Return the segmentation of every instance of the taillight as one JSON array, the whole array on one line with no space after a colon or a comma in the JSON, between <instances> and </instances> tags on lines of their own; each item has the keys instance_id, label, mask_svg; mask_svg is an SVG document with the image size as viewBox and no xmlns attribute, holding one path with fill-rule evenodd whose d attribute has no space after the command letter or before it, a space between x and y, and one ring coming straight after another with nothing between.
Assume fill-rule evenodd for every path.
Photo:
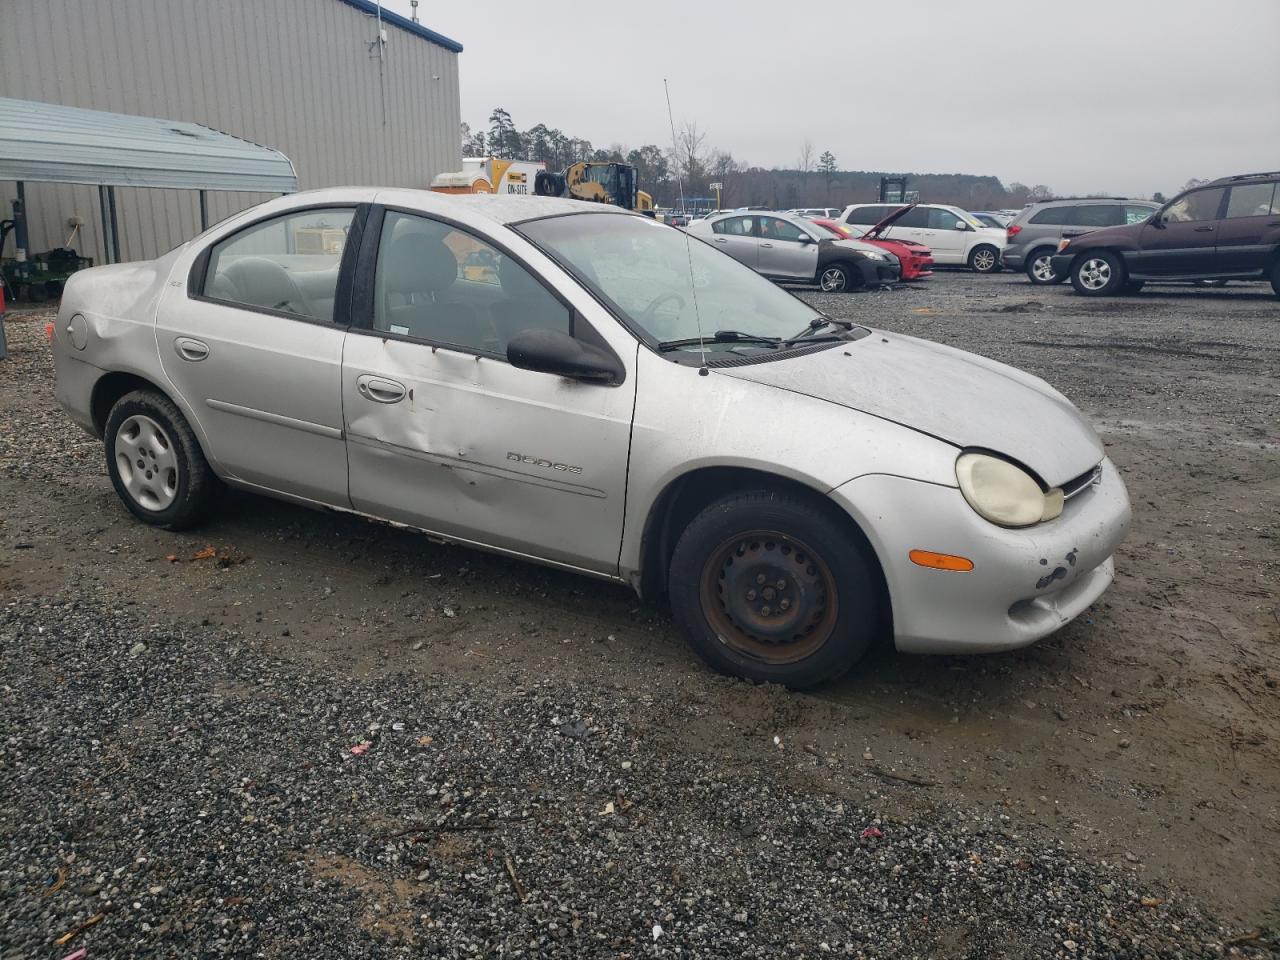
<instances>
[{"instance_id":1,"label":"taillight","mask_svg":"<svg viewBox=\"0 0 1280 960\"><path fill-rule=\"evenodd\" d=\"M1007 241L1012 242L1014 238L1022 229L1021 225L1014 224L1007 227Z\"/></svg>"},{"instance_id":2,"label":"taillight","mask_svg":"<svg viewBox=\"0 0 1280 960\"><path fill-rule=\"evenodd\" d=\"M55 325L53 322L45 323L45 334L48 342L52 343L55 333Z\"/></svg>"}]
</instances>

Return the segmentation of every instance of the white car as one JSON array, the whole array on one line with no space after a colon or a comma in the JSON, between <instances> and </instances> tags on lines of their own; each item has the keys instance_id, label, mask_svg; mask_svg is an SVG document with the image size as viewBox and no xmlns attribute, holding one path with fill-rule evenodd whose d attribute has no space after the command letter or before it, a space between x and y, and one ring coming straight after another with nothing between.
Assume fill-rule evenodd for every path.
<instances>
[{"instance_id":1,"label":"white car","mask_svg":"<svg viewBox=\"0 0 1280 960\"><path fill-rule=\"evenodd\" d=\"M410 525L445 539L630 585L643 596L666 596L691 646L715 668L750 679L807 687L841 674L886 632L906 651L964 653L1030 644L1084 611L1112 581L1114 552L1130 520L1126 487L1078 410L1044 381L991 360L826 316L705 243L619 207L557 198L440 194L417 189L338 188L283 197L239 213L156 260L90 268L69 279L52 333L57 398L73 419L104 442L106 469L122 502L142 522L174 530L208 517L223 486Z\"/></svg>"},{"instance_id":2,"label":"white car","mask_svg":"<svg viewBox=\"0 0 1280 960\"><path fill-rule=\"evenodd\" d=\"M998 272L1001 267L1001 253L1007 241L1006 231L987 226L958 207L933 204L916 204L881 235L883 239L915 241L931 247L935 264L967 266L978 273ZM900 208L903 204L863 204L847 205L839 219L865 232Z\"/></svg>"}]
</instances>

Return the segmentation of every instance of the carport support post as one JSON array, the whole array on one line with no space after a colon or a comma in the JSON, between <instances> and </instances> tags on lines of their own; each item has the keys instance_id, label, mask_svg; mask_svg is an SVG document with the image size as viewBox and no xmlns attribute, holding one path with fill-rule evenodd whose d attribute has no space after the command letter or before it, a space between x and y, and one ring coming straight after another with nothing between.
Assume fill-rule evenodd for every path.
<instances>
[{"instance_id":1,"label":"carport support post","mask_svg":"<svg viewBox=\"0 0 1280 960\"><path fill-rule=\"evenodd\" d=\"M208 218L208 210L207 191L201 189L198 193L199 201L200 227L202 232L207 229L209 225Z\"/></svg>"},{"instance_id":2,"label":"carport support post","mask_svg":"<svg viewBox=\"0 0 1280 960\"><path fill-rule=\"evenodd\" d=\"M113 262L120 263L121 259L118 229L115 193L114 186L107 186L107 193L110 218L111 238L111 242L113 254Z\"/></svg>"},{"instance_id":3,"label":"carport support post","mask_svg":"<svg viewBox=\"0 0 1280 960\"><path fill-rule=\"evenodd\" d=\"M102 236L103 240L102 251L103 263L111 263L110 228L110 217L107 196L107 186L99 185L100 220L102 225Z\"/></svg>"}]
</instances>

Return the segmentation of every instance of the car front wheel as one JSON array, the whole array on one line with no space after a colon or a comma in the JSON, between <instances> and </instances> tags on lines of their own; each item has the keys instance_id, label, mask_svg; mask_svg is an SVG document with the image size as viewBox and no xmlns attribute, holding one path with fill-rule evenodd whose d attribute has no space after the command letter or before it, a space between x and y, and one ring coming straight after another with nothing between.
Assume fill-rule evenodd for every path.
<instances>
[{"instance_id":1,"label":"car front wheel","mask_svg":"<svg viewBox=\"0 0 1280 960\"><path fill-rule=\"evenodd\" d=\"M843 675L866 651L880 622L876 572L865 551L831 507L775 491L757 490L731 494L709 505L686 527L675 548L670 567L669 592L674 616L695 651L715 670L759 682L778 682L795 689L808 688Z\"/></svg>"},{"instance_id":2,"label":"car front wheel","mask_svg":"<svg viewBox=\"0 0 1280 960\"><path fill-rule=\"evenodd\" d=\"M1052 258L1055 252L1053 248L1043 248L1032 252L1027 258L1026 273L1032 283L1038 285L1047 285L1059 283L1064 279L1058 276L1052 266Z\"/></svg>"},{"instance_id":3,"label":"car front wheel","mask_svg":"<svg viewBox=\"0 0 1280 960\"><path fill-rule=\"evenodd\" d=\"M975 248L970 254L968 264L973 271L979 273L990 273L997 272L1000 267L999 251L992 246L982 245Z\"/></svg>"},{"instance_id":4,"label":"car front wheel","mask_svg":"<svg viewBox=\"0 0 1280 960\"><path fill-rule=\"evenodd\" d=\"M819 286L823 292L843 292L854 288L855 282L852 273L848 267L839 263L833 263L821 268L819 272Z\"/></svg>"},{"instance_id":5,"label":"car front wheel","mask_svg":"<svg viewBox=\"0 0 1280 960\"><path fill-rule=\"evenodd\" d=\"M1071 265L1071 282L1077 292L1089 296L1105 296L1116 295L1124 288L1126 280L1126 271L1119 257L1113 253L1103 251L1083 254Z\"/></svg>"},{"instance_id":6,"label":"car front wheel","mask_svg":"<svg viewBox=\"0 0 1280 960\"><path fill-rule=\"evenodd\" d=\"M127 393L111 409L105 426L104 437L108 473L118 496L135 516L149 524L171 530L179 530L194 526L206 517L213 507L221 490L220 482L209 466L194 434L179 409L166 397L149 389Z\"/></svg>"}]
</instances>

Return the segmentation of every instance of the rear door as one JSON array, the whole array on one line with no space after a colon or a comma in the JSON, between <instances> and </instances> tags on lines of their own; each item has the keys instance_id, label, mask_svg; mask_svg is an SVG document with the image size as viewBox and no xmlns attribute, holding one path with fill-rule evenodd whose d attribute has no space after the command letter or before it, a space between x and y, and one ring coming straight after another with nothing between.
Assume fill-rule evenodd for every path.
<instances>
[{"instance_id":1,"label":"rear door","mask_svg":"<svg viewBox=\"0 0 1280 960\"><path fill-rule=\"evenodd\" d=\"M910 240L932 246L929 239L932 233L928 230L929 222L929 212L928 208L917 206L904 214L890 225L882 234L885 239ZM886 207L884 216L888 216L894 208Z\"/></svg>"},{"instance_id":2,"label":"rear door","mask_svg":"<svg viewBox=\"0 0 1280 960\"><path fill-rule=\"evenodd\" d=\"M951 211L941 208L927 208L927 228L922 232L923 242L932 247L935 260L942 263L961 264L966 263L966 248L968 244L970 230L965 222ZM906 216L909 217L922 208L918 208Z\"/></svg>"},{"instance_id":3,"label":"rear door","mask_svg":"<svg viewBox=\"0 0 1280 960\"><path fill-rule=\"evenodd\" d=\"M163 368L205 436L209 455L232 479L331 505L347 506L347 466L342 421L341 362L348 318L348 297L356 249L347 239L358 237L365 211L353 205L302 209L258 221L208 247L194 262L186 286L166 286L157 311L156 335Z\"/></svg>"},{"instance_id":4,"label":"rear door","mask_svg":"<svg viewBox=\"0 0 1280 960\"><path fill-rule=\"evenodd\" d=\"M1280 186L1273 182L1230 186L1225 218L1220 222L1217 243L1218 271L1225 273L1258 273L1267 266L1280 243Z\"/></svg>"},{"instance_id":5,"label":"rear door","mask_svg":"<svg viewBox=\"0 0 1280 960\"><path fill-rule=\"evenodd\" d=\"M618 386L584 382L513 367L506 360L507 341L522 330L552 328L599 345L603 342L581 310L611 320L589 296L574 305L543 283L523 259L474 231L418 213L374 208L366 232L354 295L354 320L341 369L352 505L360 511L430 530L446 537L546 559L597 573L616 574L621 538L631 421L637 380L632 373ZM489 273L468 275L464 263L482 251L497 268ZM619 360L632 372L634 353Z\"/></svg>"},{"instance_id":6,"label":"rear door","mask_svg":"<svg viewBox=\"0 0 1280 960\"><path fill-rule=\"evenodd\" d=\"M1218 273L1216 247L1222 209L1226 198L1226 189L1221 186L1190 191L1165 208L1158 224L1154 222L1145 225L1141 234L1140 249L1129 255L1130 271L1141 276L1156 277L1176 277Z\"/></svg>"},{"instance_id":7,"label":"rear door","mask_svg":"<svg viewBox=\"0 0 1280 960\"><path fill-rule=\"evenodd\" d=\"M763 274L772 277L800 280L812 280L816 276L818 244L804 231L793 223L777 217L763 216L758 218L759 241L757 270Z\"/></svg>"},{"instance_id":8,"label":"rear door","mask_svg":"<svg viewBox=\"0 0 1280 960\"><path fill-rule=\"evenodd\" d=\"M712 243L723 252L753 269L758 269L758 243L755 216L737 216L724 218L712 224Z\"/></svg>"}]
</instances>

